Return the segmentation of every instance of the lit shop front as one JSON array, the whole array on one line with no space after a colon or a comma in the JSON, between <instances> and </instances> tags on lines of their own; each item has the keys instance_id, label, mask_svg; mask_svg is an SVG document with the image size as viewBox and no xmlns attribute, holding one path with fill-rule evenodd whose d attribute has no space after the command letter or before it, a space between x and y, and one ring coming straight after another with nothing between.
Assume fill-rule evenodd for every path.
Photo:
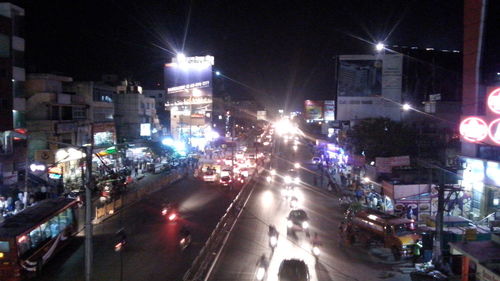
<instances>
[{"instance_id":1,"label":"lit shop front","mask_svg":"<svg viewBox=\"0 0 500 281\"><path fill-rule=\"evenodd\" d=\"M462 176L462 186L465 191L471 193L471 204L470 209L471 215L475 218L483 218L492 213L498 212L500 205L500 163L498 162L466 157L461 157L463 165Z\"/></svg>"}]
</instances>

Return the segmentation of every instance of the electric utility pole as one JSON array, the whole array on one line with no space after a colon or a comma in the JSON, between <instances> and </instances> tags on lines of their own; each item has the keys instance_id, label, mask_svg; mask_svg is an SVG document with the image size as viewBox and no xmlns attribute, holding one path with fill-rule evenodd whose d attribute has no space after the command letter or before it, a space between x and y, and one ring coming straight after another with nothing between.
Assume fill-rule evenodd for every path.
<instances>
[{"instance_id":1,"label":"electric utility pole","mask_svg":"<svg viewBox=\"0 0 500 281\"><path fill-rule=\"evenodd\" d=\"M85 219L85 281L91 281L92 265L92 208L92 158L93 146L87 146L82 149L85 153L86 171L86 176L85 174L86 181L85 196L86 200Z\"/></svg>"}]
</instances>

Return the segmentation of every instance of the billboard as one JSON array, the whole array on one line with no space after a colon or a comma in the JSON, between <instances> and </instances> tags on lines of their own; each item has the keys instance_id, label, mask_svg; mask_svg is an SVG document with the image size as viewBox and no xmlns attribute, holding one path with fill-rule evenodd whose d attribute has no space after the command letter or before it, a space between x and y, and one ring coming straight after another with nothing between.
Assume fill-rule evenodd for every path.
<instances>
[{"instance_id":1,"label":"billboard","mask_svg":"<svg viewBox=\"0 0 500 281\"><path fill-rule=\"evenodd\" d=\"M335 101L333 100L325 100L324 103L324 120L328 121L332 121L335 120Z\"/></svg>"},{"instance_id":2,"label":"billboard","mask_svg":"<svg viewBox=\"0 0 500 281\"><path fill-rule=\"evenodd\" d=\"M257 111L256 117L257 115L257 120L266 120L266 118L267 112L265 111Z\"/></svg>"},{"instance_id":3,"label":"billboard","mask_svg":"<svg viewBox=\"0 0 500 281\"><path fill-rule=\"evenodd\" d=\"M382 60L373 58L375 59L359 60L340 60L339 63L338 90L338 96L364 97L381 95L382 91Z\"/></svg>"},{"instance_id":4,"label":"billboard","mask_svg":"<svg viewBox=\"0 0 500 281\"><path fill-rule=\"evenodd\" d=\"M304 104L305 110L305 119L312 120L318 120L323 119L323 113L324 101L320 100L306 100Z\"/></svg>"},{"instance_id":5,"label":"billboard","mask_svg":"<svg viewBox=\"0 0 500 281\"><path fill-rule=\"evenodd\" d=\"M337 77L337 97L336 110L335 114L338 120L357 120L361 119L382 117L397 121L401 120L401 110L397 104L401 102L402 98L402 72L403 58L401 54L383 54L379 55L342 55L338 57L337 69L336 73Z\"/></svg>"},{"instance_id":6,"label":"billboard","mask_svg":"<svg viewBox=\"0 0 500 281\"><path fill-rule=\"evenodd\" d=\"M214 56L197 56L195 57L191 57L173 58L172 63L166 64L164 70L164 78L166 90L168 94L183 93L192 89L212 88L212 67L214 63ZM204 90L203 93L211 96L211 90Z\"/></svg>"},{"instance_id":7,"label":"billboard","mask_svg":"<svg viewBox=\"0 0 500 281\"><path fill-rule=\"evenodd\" d=\"M151 136L151 124L149 123L141 123L140 126L140 136Z\"/></svg>"}]
</instances>

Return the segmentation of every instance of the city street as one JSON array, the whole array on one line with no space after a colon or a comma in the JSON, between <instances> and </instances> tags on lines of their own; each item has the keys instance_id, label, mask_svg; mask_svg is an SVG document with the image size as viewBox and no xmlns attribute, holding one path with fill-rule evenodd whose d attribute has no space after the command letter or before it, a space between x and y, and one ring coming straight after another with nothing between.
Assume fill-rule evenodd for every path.
<instances>
[{"instance_id":1,"label":"city street","mask_svg":"<svg viewBox=\"0 0 500 281\"><path fill-rule=\"evenodd\" d=\"M312 156L307 146L302 143L297 152L292 151L289 144L279 143L276 156L284 158L273 161L273 168L277 168L277 175L283 175L297 161L301 163L301 178L299 207L305 210L309 216L310 234L318 233L322 246L318 263L311 253L311 246L310 239L301 232L287 236L286 218L291 209L288 202L281 194L282 182L267 184L263 177L256 187L232 233L210 277L212 281L231 280L255 280L255 275L259 258L264 253L270 260L267 280L278 280L278 272L281 261L285 259L295 258L304 260L308 266L312 280L374 280L378 279L391 280L410 280L409 276L398 272L399 267L412 266L407 262L395 263L379 259L361 246L348 246L339 241L338 234L338 228L342 215L337 198L316 187L311 187L317 170L310 162ZM275 225L280 234L277 246L273 254L269 246L268 225Z\"/></svg>"},{"instance_id":2,"label":"city street","mask_svg":"<svg viewBox=\"0 0 500 281\"><path fill-rule=\"evenodd\" d=\"M93 280L179 280L194 259L234 196L238 190L228 193L224 191L218 186L206 184L191 177L164 188L142 200L126 208L119 213L99 224L94 226L94 245ZM54 260L49 263L38 280L84 280L84 252L83 235L74 240L71 245L63 250ZM175 202L179 204L181 219L175 223L169 223L160 215L162 202ZM193 244L181 253L178 244L178 232L184 223L189 228L193 236ZM127 244L121 252L114 252L114 246L116 242L115 233L119 228L124 228L127 234Z\"/></svg>"}]
</instances>

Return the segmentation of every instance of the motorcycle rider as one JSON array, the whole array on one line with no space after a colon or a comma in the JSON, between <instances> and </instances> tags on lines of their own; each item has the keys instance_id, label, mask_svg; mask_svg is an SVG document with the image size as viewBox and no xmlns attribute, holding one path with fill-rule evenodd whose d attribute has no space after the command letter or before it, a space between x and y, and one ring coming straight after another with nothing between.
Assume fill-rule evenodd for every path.
<instances>
[{"instance_id":1,"label":"motorcycle rider","mask_svg":"<svg viewBox=\"0 0 500 281\"><path fill-rule=\"evenodd\" d=\"M274 225L269 225L269 229L268 233L269 237L274 236L278 237L276 236L278 236L278 232L275 227Z\"/></svg>"},{"instance_id":2,"label":"motorcycle rider","mask_svg":"<svg viewBox=\"0 0 500 281\"><path fill-rule=\"evenodd\" d=\"M262 254L262 255L259 259L257 263L257 266L260 266L263 267L266 271L268 267L268 262L265 254Z\"/></svg>"}]
</instances>

